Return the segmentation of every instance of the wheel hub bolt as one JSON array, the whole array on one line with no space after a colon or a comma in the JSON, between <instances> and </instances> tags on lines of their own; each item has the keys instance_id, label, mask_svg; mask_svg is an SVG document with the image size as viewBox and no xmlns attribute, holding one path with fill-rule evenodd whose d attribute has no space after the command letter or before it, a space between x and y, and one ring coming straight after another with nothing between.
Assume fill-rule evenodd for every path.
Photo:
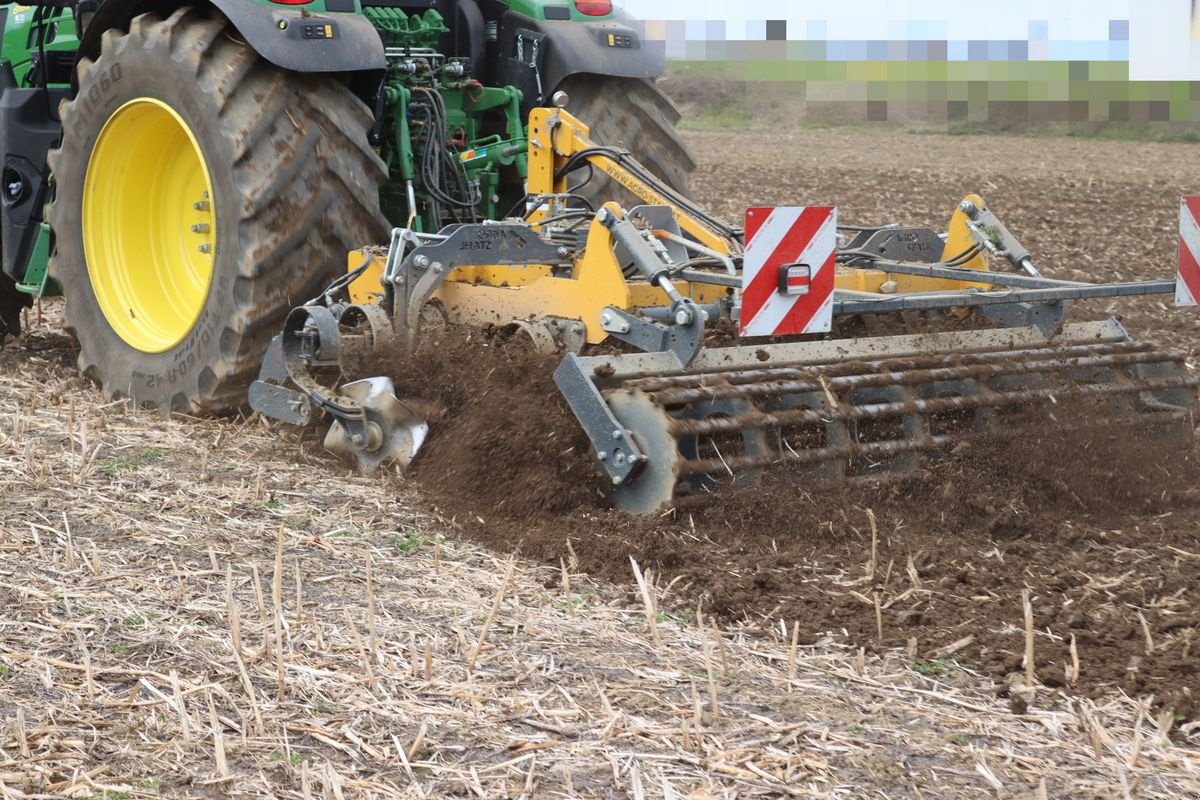
<instances>
[{"instance_id":1,"label":"wheel hub bolt","mask_svg":"<svg viewBox=\"0 0 1200 800\"><path fill-rule=\"evenodd\" d=\"M193 233L204 234L210 232L210 226L205 223L198 223L191 226L191 230Z\"/></svg>"},{"instance_id":2,"label":"wheel hub bolt","mask_svg":"<svg viewBox=\"0 0 1200 800\"><path fill-rule=\"evenodd\" d=\"M203 254L210 254L212 251L212 245L208 243L204 243L198 246L198 251Z\"/></svg>"}]
</instances>

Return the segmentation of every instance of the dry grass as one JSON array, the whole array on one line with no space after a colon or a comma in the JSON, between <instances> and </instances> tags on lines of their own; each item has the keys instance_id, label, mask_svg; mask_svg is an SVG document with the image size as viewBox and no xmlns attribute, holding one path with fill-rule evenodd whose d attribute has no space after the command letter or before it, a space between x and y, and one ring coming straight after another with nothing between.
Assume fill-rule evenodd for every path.
<instances>
[{"instance_id":1,"label":"dry grass","mask_svg":"<svg viewBox=\"0 0 1200 800\"><path fill-rule=\"evenodd\" d=\"M570 567L542 568L467 544L400 480L362 480L255 421L161 419L102 398L72 371L65 338L43 326L0 358L0 798L233 796L266 797L972 797L1175 798L1200 795L1200 750L1168 735L1171 721L1151 718L1147 706L1117 695L1104 703L1074 702L1043 692L1021 717L993 699L989 680L959 667L938 675L920 675L899 652L879 659L834 645L796 646L783 620L772 637L712 628L703 617L663 613L648 627L645 608L671 609L670 592L630 573L628 587L596 586Z\"/></svg>"}]
</instances>

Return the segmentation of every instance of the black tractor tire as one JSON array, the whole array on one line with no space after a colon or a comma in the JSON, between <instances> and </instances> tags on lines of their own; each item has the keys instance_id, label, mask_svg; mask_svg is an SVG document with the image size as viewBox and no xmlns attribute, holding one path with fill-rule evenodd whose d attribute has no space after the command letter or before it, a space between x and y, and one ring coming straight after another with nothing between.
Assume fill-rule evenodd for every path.
<instances>
[{"instance_id":1,"label":"black tractor tire","mask_svg":"<svg viewBox=\"0 0 1200 800\"><path fill-rule=\"evenodd\" d=\"M346 270L346 254L352 249L385 241L388 228L379 206L378 192L387 170L367 142L373 114L336 78L290 73L270 65L246 45L222 16L183 7L166 18L146 13L131 21L128 31L105 31L99 58L78 64L78 94L59 108L64 131L61 147L49 154L57 191L48 216L57 241L49 268L64 290L66 327L78 339L80 371L100 383L107 397L126 397L164 412L223 413L242 407L268 345L291 308L314 297ZM177 345L159 354L133 348L109 324L97 300L89 274L83 241L83 193L89 160L105 122L129 100L148 97L166 103L190 128L210 173L216 228L211 285L197 321Z\"/></svg>"},{"instance_id":2,"label":"black tractor tire","mask_svg":"<svg viewBox=\"0 0 1200 800\"><path fill-rule=\"evenodd\" d=\"M654 82L647 80L590 75L575 75L564 80L559 88L569 95L568 111L590 128L592 140L599 144L623 147L666 184L687 197L690 176L697 164L676 128L682 114L675 104ZM597 206L614 200L626 206L642 204L625 189L598 171L579 192ZM586 170L575 174L584 175Z\"/></svg>"}]
</instances>

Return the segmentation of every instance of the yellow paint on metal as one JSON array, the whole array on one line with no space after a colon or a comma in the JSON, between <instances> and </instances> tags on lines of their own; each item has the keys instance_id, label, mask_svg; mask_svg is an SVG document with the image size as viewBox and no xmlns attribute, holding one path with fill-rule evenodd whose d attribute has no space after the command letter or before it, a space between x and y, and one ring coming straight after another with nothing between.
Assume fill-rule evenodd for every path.
<instances>
[{"instance_id":1,"label":"yellow paint on metal","mask_svg":"<svg viewBox=\"0 0 1200 800\"><path fill-rule=\"evenodd\" d=\"M555 181L556 157L550 122L554 111L550 109L536 108L531 111L527 133L528 143L528 161L527 192L531 196L559 193L567 191L566 177ZM537 223L546 217L544 211L538 210L529 216L528 221ZM587 127L580 123L580 135L586 136L588 132Z\"/></svg>"},{"instance_id":2,"label":"yellow paint on metal","mask_svg":"<svg viewBox=\"0 0 1200 800\"><path fill-rule=\"evenodd\" d=\"M968 226L969 218L959 205L952 217L947 232L947 239L942 258L945 260L956 257L976 243L974 237ZM963 269L971 269L988 270L988 265L982 253L963 265ZM982 211L987 209L986 204L982 198L974 193L964 197L963 203L972 203Z\"/></svg>"},{"instance_id":3,"label":"yellow paint on metal","mask_svg":"<svg viewBox=\"0 0 1200 800\"><path fill-rule=\"evenodd\" d=\"M540 269L541 277L522 284L513 276L508 286L446 281L434 296L440 302L448 320L454 324L507 324L513 321L552 317L581 320L587 325L587 342L594 344L604 341L607 335L598 325L600 313L607 306L630 308L629 287L613 253L613 240L610 232L600 223L592 221L584 254L575 265L573 276L548 276ZM520 271L523 267L496 267L490 269ZM615 204L608 204L611 210L619 210Z\"/></svg>"},{"instance_id":4,"label":"yellow paint on metal","mask_svg":"<svg viewBox=\"0 0 1200 800\"><path fill-rule=\"evenodd\" d=\"M555 180L556 171L570 156L597 146L589 137L590 132L587 126L562 109L535 108L530 112L528 194L533 195L559 194L568 191L566 177ZM671 206L674 216L682 231L704 246L724 254L730 254L729 240L697 219L681 210L652 187L609 158L598 154L587 157L588 162L596 169L603 172L646 204ZM545 219L544 211L539 211L529 217L531 224Z\"/></svg>"},{"instance_id":5,"label":"yellow paint on metal","mask_svg":"<svg viewBox=\"0 0 1200 800\"><path fill-rule=\"evenodd\" d=\"M661 289L646 282L630 284L630 301L632 309L670 306L671 302L667 295ZM699 304L711 303L729 294L727 289L709 284L689 283L680 281L676 283L677 290L684 296Z\"/></svg>"},{"instance_id":6,"label":"yellow paint on metal","mask_svg":"<svg viewBox=\"0 0 1200 800\"><path fill-rule=\"evenodd\" d=\"M506 324L549 317L577 320L585 324L587 343L599 344L608 337L598 324L601 311L610 306L628 310L669 305L670 301L662 290L644 281L626 279L616 259L612 234L593 219L583 254L570 268L541 265L486 265L454 268L435 295L451 324ZM554 177L569 157L593 146L587 127L563 110L539 108L530 112L528 193L532 196L558 194L567 191L566 179ZM881 294L888 282L896 283L895 293L960 289L988 285L890 274L879 270L839 269L834 282L838 289ZM588 161L648 204L675 206L662 195L611 160L591 157ZM723 254L732 253L730 241L677 207L673 210L682 230L707 247ZM942 259L954 258L975 243L964 212L957 210L952 220ZM699 303L710 303L731 292L724 287L678 282L680 292ZM969 269L988 270L984 256L977 256L962 266ZM546 209L537 209L526 221L536 229L546 216ZM965 198L983 209L983 200L973 194ZM375 263L368 272L377 285L379 270ZM620 206L610 202L605 208L620 215ZM351 257L352 267L362 262Z\"/></svg>"},{"instance_id":7,"label":"yellow paint on metal","mask_svg":"<svg viewBox=\"0 0 1200 800\"><path fill-rule=\"evenodd\" d=\"M842 290L863 292L880 293L882 289L883 284L889 280L889 274L875 270L856 269L839 267L835 276L835 289Z\"/></svg>"},{"instance_id":8,"label":"yellow paint on metal","mask_svg":"<svg viewBox=\"0 0 1200 800\"><path fill-rule=\"evenodd\" d=\"M507 324L516 320L533 320L549 317L581 321L585 326L587 341L592 344L603 342L609 335L599 327L599 315L608 306L631 310L642 307L670 305L663 291L644 282L631 282L626 279L615 256L612 235L603 225L593 220L583 256L569 270L558 274L548 265L495 265L455 268L434 295L451 323L472 325ZM679 282L679 291L700 303L712 302L727 293L722 287ZM614 213L621 213L618 205L611 203L606 206Z\"/></svg>"},{"instance_id":9,"label":"yellow paint on metal","mask_svg":"<svg viewBox=\"0 0 1200 800\"><path fill-rule=\"evenodd\" d=\"M547 265L532 264L515 266L509 265L468 266L455 268L446 278L451 281L500 287L514 287L525 286L552 274L552 268Z\"/></svg>"},{"instance_id":10,"label":"yellow paint on metal","mask_svg":"<svg viewBox=\"0 0 1200 800\"><path fill-rule=\"evenodd\" d=\"M348 252L347 261L348 272L353 272L362 266L365 258L370 257L370 262L362 274L351 283L348 289L352 302L356 304L375 304L383 293L382 279L384 270L385 260L384 256L375 255L364 249Z\"/></svg>"},{"instance_id":11,"label":"yellow paint on metal","mask_svg":"<svg viewBox=\"0 0 1200 800\"><path fill-rule=\"evenodd\" d=\"M85 177L82 202L82 234L88 273L97 302L110 326L129 346L146 353L164 353L182 342L200 318L211 288L217 236L213 186L203 153L192 131L176 111L160 99L145 97L126 102L105 123L93 149Z\"/></svg>"},{"instance_id":12,"label":"yellow paint on metal","mask_svg":"<svg viewBox=\"0 0 1200 800\"><path fill-rule=\"evenodd\" d=\"M988 283L969 283L953 280L928 278L895 274L890 277L896 284L898 293L941 291L961 291L971 288L990 288ZM961 207L955 210L947 230L947 236L942 256L943 261L954 258L965 252L975 244L975 239L967 224L969 219ZM959 268L985 271L989 269L985 256L980 254L963 264ZM982 210L987 206L979 195L971 194L964 198L964 202L972 202Z\"/></svg>"}]
</instances>

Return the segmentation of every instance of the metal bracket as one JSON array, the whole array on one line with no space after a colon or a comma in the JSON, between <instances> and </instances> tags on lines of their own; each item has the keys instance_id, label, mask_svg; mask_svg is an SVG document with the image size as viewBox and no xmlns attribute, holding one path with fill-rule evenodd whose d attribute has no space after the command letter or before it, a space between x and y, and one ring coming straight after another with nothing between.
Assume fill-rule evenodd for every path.
<instances>
[{"instance_id":1,"label":"metal bracket","mask_svg":"<svg viewBox=\"0 0 1200 800\"><path fill-rule=\"evenodd\" d=\"M669 327L656 322L644 320L612 306L605 308L600 320L602 328L613 336L648 352L662 351L671 352L683 367L694 359L702 344L706 314L690 299L682 296L671 280L669 273L687 253L683 248L671 242L663 243L651 235L647 229L638 228L634 221L650 226L660 226L673 233L678 233L678 226L666 206L639 206L621 219L608 208L601 209L596 220L611 231L615 240L649 281L663 291L671 301L671 315L674 326Z\"/></svg>"},{"instance_id":2,"label":"metal bracket","mask_svg":"<svg viewBox=\"0 0 1200 800\"><path fill-rule=\"evenodd\" d=\"M586 345L586 329L582 322L577 320L549 317L541 321L554 338L557 343L567 352L576 354L582 351Z\"/></svg>"},{"instance_id":3,"label":"metal bracket","mask_svg":"<svg viewBox=\"0 0 1200 800\"><path fill-rule=\"evenodd\" d=\"M640 450L630 434L614 416L596 385L584 371L579 357L569 354L554 373L554 380L575 416L591 441L597 458L614 486L619 486L635 478L649 458Z\"/></svg>"},{"instance_id":4,"label":"metal bracket","mask_svg":"<svg viewBox=\"0 0 1200 800\"><path fill-rule=\"evenodd\" d=\"M17 291L37 297L56 296L61 295L61 288L57 282L49 276L48 265L51 250L50 243L51 231L49 225L43 222L39 226L37 236L34 242L25 275L16 285Z\"/></svg>"},{"instance_id":5,"label":"metal bracket","mask_svg":"<svg viewBox=\"0 0 1200 800\"><path fill-rule=\"evenodd\" d=\"M443 240L432 244L422 244L405 253L406 246L419 241L412 232L401 229L394 230L384 279L394 290L395 327L403 342L410 347L418 327L421 311L454 268L468 266L506 265L511 266L540 265L556 265L569 261L570 253L567 248L547 243L524 225L500 224L471 224L445 229Z\"/></svg>"},{"instance_id":6,"label":"metal bracket","mask_svg":"<svg viewBox=\"0 0 1200 800\"><path fill-rule=\"evenodd\" d=\"M613 336L645 352L669 352L678 360L680 367L685 367L693 361L703 344L705 313L685 298L678 309L675 324L666 325L639 317L613 306L606 307L600 317L601 328Z\"/></svg>"},{"instance_id":7,"label":"metal bracket","mask_svg":"<svg viewBox=\"0 0 1200 800\"><path fill-rule=\"evenodd\" d=\"M677 237L682 235L673 207L663 205L641 205L631 208L627 213L626 218L639 227L644 227L648 229L665 231ZM665 254L676 264L682 264L690 258L686 247L670 239L659 240ZM623 247L618 243L617 250L618 260L624 263L632 259L632 255L625 252Z\"/></svg>"},{"instance_id":8,"label":"metal bracket","mask_svg":"<svg viewBox=\"0 0 1200 800\"><path fill-rule=\"evenodd\" d=\"M252 409L268 417L299 426L307 426L312 420L313 404L306 393L288 388L284 385L289 377L282 346L282 334L277 334L272 340L266 352L259 376L249 387L249 402Z\"/></svg>"},{"instance_id":9,"label":"metal bracket","mask_svg":"<svg viewBox=\"0 0 1200 800\"><path fill-rule=\"evenodd\" d=\"M1018 303L987 306L983 306L979 310L982 315L1008 328L1033 327L1040 331L1049 339L1057 335L1062 329L1066 315L1066 308L1064 302L1038 303L1023 303Z\"/></svg>"},{"instance_id":10,"label":"metal bracket","mask_svg":"<svg viewBox=\"0 0 1200 800\"><path fill-rule=\"evenodd\" d=\"M312 367L341 366L343 352L348 349L352 353L378 352L390 345L391 334L386 315L378 306L345 305L341 306L305 305L293 309L285 320L283 332L273 339L264 358L258 379L251 385L250 396L251 407L265 415L295 424L309 424L315 407L330 414L351 428L362 424L363 413L359 403L334 389L323 386L311 376ZM343 334L344 323L353 333ZM289 382L300 391L295 391L288 387Z\"/></svg>"}]
</instances>

